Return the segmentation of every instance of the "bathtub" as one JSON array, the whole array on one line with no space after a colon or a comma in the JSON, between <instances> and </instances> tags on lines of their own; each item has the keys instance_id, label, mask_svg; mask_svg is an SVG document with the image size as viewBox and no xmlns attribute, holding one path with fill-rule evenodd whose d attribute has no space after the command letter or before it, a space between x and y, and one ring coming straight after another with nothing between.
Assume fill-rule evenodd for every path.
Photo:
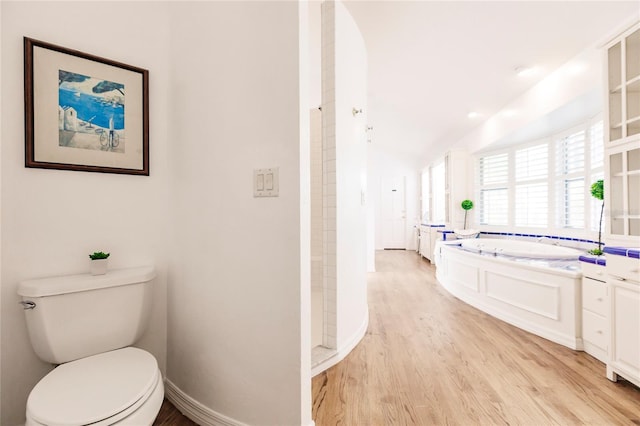
<instances>
[{"instance_id":1,"label":"bathtub","mask_svg":"<svg viewBox=\"0 0 640 426\"><path fill-rule=\"evenodd\" d=\"M554 260L558 259L565 260L577 260L580 255L584 254L583 252L575 249L548 244L534 242L500 239L481 238L462 241L461 246L466 249L472 251L482 253L539 259L547 259Z\"/></svg>"},{"instance_id":2,"label":"bathtub","mask_svg":"<svg viewBox=\"0 0 640 426\"><path fill-rule=\"evenodd\" d=\"M581 272L576 253L581 254L578 250L531 242L493 239L476 239L453 242L439 242L436 251L437 266L436 276L440 284L450 293L459 299L495 317L522 329L575 350L583 350L581 334Z\"/></svg>"}]
</instances>

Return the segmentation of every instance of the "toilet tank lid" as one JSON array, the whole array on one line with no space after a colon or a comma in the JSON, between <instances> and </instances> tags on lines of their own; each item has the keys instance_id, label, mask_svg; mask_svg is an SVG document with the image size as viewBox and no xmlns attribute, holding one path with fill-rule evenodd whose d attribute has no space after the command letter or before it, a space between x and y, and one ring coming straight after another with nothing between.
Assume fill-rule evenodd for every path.
<instances>
[{"instance_id":1,"label":"toilet tank lid","mask_svg":"<svg viewBox=\"0 0 640 426\"><path fill-rule=\"evenodd\" d=\"M20 296L27 297L40 297L58 295L133 284L146 282L152 280L156 275L155 268L151 266L110 270L105 275L96 275L84 274L60 276L26 280L19 283L17 292Z\"/></svg>"}]
</instances>

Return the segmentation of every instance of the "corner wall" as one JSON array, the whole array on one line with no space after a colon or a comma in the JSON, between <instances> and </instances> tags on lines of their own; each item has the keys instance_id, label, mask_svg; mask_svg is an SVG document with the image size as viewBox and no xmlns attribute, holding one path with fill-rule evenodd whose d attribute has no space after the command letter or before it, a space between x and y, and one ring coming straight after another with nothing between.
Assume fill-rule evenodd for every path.
<instances>
[{"instance_id":1,"label":"corner wall","mask_svg":"<svg viewBox=\"0 0 640 426\"><path fill-rule=\"evenodd\" d=\"M286 425L311 424L310 360L309 201L309 106L305 96L309 82L301 80L304 45L308 46L304 28L299 27L303 4L296 2L171 2L171 71L176 80L171 94L173 111L170 140L172 220L179 225L171 238L167 377L176 388L206 407L210 422ZM253 198L253 169L279 167L280 195L273 198Z\"/></svg>"},{"instance_id":2,"label":"corner wall","mask_svg":"<svg viewBox=\"0 0 640 426\"><path fill-rule=\"evenodd\" d=\"M365 45L358 28L353 19L341 2L328 1L322 4L322 55L323 141L323 197L325 283L325 345L338 350L338 355L331 363L344 357L362 339L368 323L368 314L366 280L366 250L367 232L366 201L367 181L366 170L367 58ZM354 114L353 109L362 111Z\"/></svg>"},{"instance_id":3,"label":"corner wall","mask_svg":"<svg viewBox=\"0 0 640 426\"><path fill-rule=\"evenodd\" d=\"M111 2L1 2L1 93L2 126L0 156L1 160L1 287L1 383L2 393L0 425L11 426L24 422L26 398L31 389L52 367L37 358L29 342L23 313L16 290L21 279L88 272L88 253L99 249L111 252L110 266L116 268L153 264L159 269L154 284L154 305L150 328L139 345L153 353L164 372L166 347L167 234L163 231L169 227L167 188L169 179L167 150L170 106L166 91L169 86L168 62L165 47L168 43L168 14L165 4L133 3L119 2L116 17ZM23 59L23 35L137 66L150 70L150 177L24 168ZM96 23L95 16L108 17Z\"/></svg>"}]
</instances>

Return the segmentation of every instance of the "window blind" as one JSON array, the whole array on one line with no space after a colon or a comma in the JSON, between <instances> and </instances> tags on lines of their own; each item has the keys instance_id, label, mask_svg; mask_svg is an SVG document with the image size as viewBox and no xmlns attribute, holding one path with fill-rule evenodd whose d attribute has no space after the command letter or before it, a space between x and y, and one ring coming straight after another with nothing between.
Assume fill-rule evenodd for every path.
<instances>
[{"instance_id":1,"label":"window blind","mask_svg":"<svg viewBox=\"0 0 640 426\"><path fill-rule=\"evenodd\" d=\"M561 139L557 142L557 175L566 175L585 171L584 170L585 158L585 131L583 130Z\"/></svg>"},{"instance_id":2,"label":"window blind","mask_svg":"<svg viewBox=\"0 0 640 426\"><path fill-rule=\"evenodd\" d=\"M515 155L515 226L546 227L548 220L548 144L544 143L521 149L516 150Z\"/></svg>"},{"instance_id":3,"label":"window blind","mask_svg":"<svg viewBox=\"0 0 640 426\"><path fill-rule=\"evenodd\" d=\"M597 181L604 178L604 144L603 121L599 121L590 127L590 165L591 175L588 187L586 188L587 192L587 196L590 201L590 229L593 231L598 231L600 223L600 216L602 205L602 201L591 196L591 185ZM604 227L604 223L601 225Z\"/></svg>"},{"instance_id":4,"label":"window blind","mask_svg":"<svg viewBox=\"0 0 640 426\"><path fill-rule=\"evenodd\" d=\"M545 143L526 148L517 150L515 154L515 172L516 182L520 182L532 180L547 180L548 176L548 164L549 160L548 155L548 144Z\"/></svg>"},{"instance_id":5,"label":"window blind","mask_svg":"<svg viewBox=\"0 0 640 426\"><path fill-rule=\"evenodd\" d=\"M558 205L559 221L558 225L562 228L585 228L585 189L584 185L585 157L585 144L586 130L581 130L558 140L556 144L557 150L556 160L558 180L557 183Z\"/></svg>"},{"instance_id":6,"label":"window blind","mask_svg":"<svg viewBox=\"0 0 640 426\"><path fill-rule=\"evenodd\" d=\"M508 192L507 188L498 188L496 189L484 189L480 191L480 207L479 211L480 219L480 223L484 225L508 225Z\"/></svg>"},{"instance_id":7,"label":"window blind","mask_svg":"<svg viewBox=\"0 0 640 426\"><path fill-rule=\"evenodd\" d=\"M481 186L506 183L508 180L508 153L503 153L501 154L493 155L480 158L479 164L480 182Z\"/></svg>"},{"instance_id":8,"label":"window blind","mask_svg":"<svg viewBox=\"0 0 640 426\"><path fill-rule=\"evenodd\" d=\"M480 184L480 200L478 212L479 220L480 224L489 225L507 225L509 220L508 207L509 153L500 153L479 158L478 177Z\"/></svg>"}]
</instances>

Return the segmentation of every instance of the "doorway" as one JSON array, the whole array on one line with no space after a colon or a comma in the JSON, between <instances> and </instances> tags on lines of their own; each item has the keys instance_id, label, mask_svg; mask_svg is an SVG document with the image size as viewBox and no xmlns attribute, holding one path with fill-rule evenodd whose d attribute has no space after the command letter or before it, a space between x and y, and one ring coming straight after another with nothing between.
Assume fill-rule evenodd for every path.
<instances>
[{"instance_id":1,"label":"doorway","mask_svg":"<svg viewBox=\"0 0 640 426\"><path fill-rule=\"evenodd\" d=\"M396 177L383 177L381 184L381 231L383 248L388 249L406 249L406 204L405 195L406 179L403 175Z\"/></svg>"}]
</instances>

